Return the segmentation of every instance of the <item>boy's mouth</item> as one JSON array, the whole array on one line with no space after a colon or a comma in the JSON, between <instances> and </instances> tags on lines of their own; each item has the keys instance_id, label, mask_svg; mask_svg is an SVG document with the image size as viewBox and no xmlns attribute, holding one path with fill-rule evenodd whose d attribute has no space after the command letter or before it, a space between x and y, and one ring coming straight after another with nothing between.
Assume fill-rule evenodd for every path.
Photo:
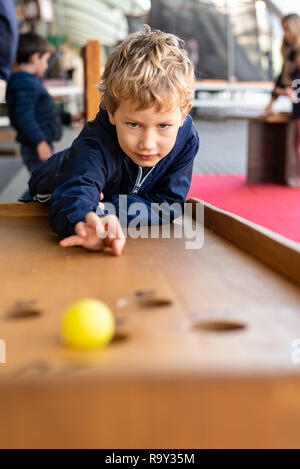
<instances>
[{"instance_id":1,"label":"boy's mouth","mask_svg":"<svg viewBox=\"0 0 300 469\"><path fill-rule=\"evenodd\" d=\"M141 159L145 161L152 160L153 158L157 157L157 154L147 155L141 154L137 154L137 156Z\"/></svg>"}]
</instances>

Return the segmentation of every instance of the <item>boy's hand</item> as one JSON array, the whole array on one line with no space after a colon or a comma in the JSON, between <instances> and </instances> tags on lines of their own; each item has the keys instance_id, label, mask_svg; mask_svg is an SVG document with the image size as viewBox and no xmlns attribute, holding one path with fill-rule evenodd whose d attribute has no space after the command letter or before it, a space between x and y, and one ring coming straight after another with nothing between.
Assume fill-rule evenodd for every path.
<instances>
[{"instance_id":1,"label":"boy's hand","mask_svg":"<svg viewBox=\"0 0 300 469\"><path fill-rule=\"evenodd\" d=\"M107 215L103 217L99 217L93 212L89 212L86 217L86 222L78 222L75 227L76 235L68 237L60 241L60 246L63 247L80 246L93 251L101 251L105 249L105 247L110 247L114 255L118 256L121 254L126 242L124 234L118 218L114 215Z\"/></svg>"},{"instance_id":2,"label":"boy's hand","mask_svg":"<svg viewBox=\"0 0 300 469\"><path fill-rule=\"evenodd\" d=\"M46 161L52 156L52 152L51 148L47 142L45 141L41 141L37 146L37 150L39 159L44 162L45 161Z\"/></svg>"}]
</instances>

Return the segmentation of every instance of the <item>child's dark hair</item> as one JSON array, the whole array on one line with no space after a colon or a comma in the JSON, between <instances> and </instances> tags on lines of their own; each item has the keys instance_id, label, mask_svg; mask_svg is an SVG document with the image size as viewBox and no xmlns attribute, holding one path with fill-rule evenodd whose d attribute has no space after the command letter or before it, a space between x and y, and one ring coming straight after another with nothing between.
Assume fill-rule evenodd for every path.
<instances>
[{"instance_id":1,"label":"child's dark hair","mask_svg":"<svg viewBox=\"0 0 300 469\"><path fill-rule=\"evenodd\" d=\"M46 53L51 51L50 46L46 39L34 33L24 33L20 34L16 60L18 64L24 63L28 63L31 56L36 53L39 53L40 57Z\"/></svg>"}]
</instances>

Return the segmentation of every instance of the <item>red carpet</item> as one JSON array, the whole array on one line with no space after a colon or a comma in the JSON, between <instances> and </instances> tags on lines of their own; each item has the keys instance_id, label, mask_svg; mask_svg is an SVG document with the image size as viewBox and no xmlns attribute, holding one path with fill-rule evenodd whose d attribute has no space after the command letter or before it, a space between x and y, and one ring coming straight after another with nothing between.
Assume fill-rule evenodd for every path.
<instances>
[{"instance_id":1,"label":"red carpet","mask_svg":"<svg viewBox=\"0 0 300 469\"><path fill-rule=\"evenodd\" d=\"M188 197L194 197L199 198L217 207L236 214L295 241L300 242L300 189L294 189L287 187L273 184L255 185L246 185L246 176L234 175L194 175Z\"/></svg>"}]
</instances>

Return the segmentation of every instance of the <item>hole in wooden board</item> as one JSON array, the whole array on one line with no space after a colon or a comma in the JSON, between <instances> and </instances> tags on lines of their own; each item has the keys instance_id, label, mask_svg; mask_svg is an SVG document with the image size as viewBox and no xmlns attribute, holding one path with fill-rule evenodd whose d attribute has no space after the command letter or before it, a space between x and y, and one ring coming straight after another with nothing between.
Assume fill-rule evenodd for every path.
<instances>
[{"instance_id":1,"label":"hole in wooden board","mask_svg":"<svg viewBox=\"0 0 300 469\"><path fill-rule=\"evenodd\" d=\"M141 306L150 307L157 307L168 306L172 304L173 303L171 299L166 297L158 297L154 295L156 294L155 290L138 290L140 291L136 291L135 296Z\"/></svg>"},{"instance_id":2,"label":"hole in wooden board","mask_svg":"<svg viewBox=\"0 0 300 469\"><path fill-rule=\"evenodd\" d=\"M154 297L152 298L144 298L139 301L139 304L144 307L161 307L168 306L172 304L172 300L168 298L164 297Z\"/></svg>"},{"instance_id":3,"label":"hole in wooden board","mask_svg":"<svg viewBox=\"0 0 300 469\"><path fill-rule=\"evenodd\" d=\"M246 324L237 321L229 320L225 320L221 319L223 320L202 320L197 322L193 324L193 329L198 329L203 331L218 332L229 332L233 331L242 330L246 328Z\"/></svg>"},{"instance_id":4,"label":"hole in wooden board","mask_svg":"<svg viewBox=\"0 0 300 469\"><path fill-rule=\"evenodd\" d=\"M6 319L23 319L41 316L42 312L38 307L34 306L38 301L35 299L31 299L29 300L17 300L13 306L9 308L0 310L0 315Z\"/></svg>"},{"instance_id":5,"label":"hole in wooden board","mask_svg":"<svg viewBox=\"0 0 300 469\"><path fill-rule=\"evenodd\" d=\"M25 319L39 316L43 313L39 309L32 307L27 307L23 306L25 307L18 307L12 308L6 311L4 317L7 319Z\"/></svg>"},{"instance_id":6,"label":"hole in wooden board","mask_svg":"<svg viewBox=\"0 0 300 469\"><path fill-rule=\"evenodd\" d=\"M148 291L137 291L133 297L125 297L119 298L116 302L116 308L122 308L134 305L134 307L138 306L139 308L143 307L147 307L151 308L168 306L174 303L171 298L165 297L155 296L155 292L150 290Z\"/></svg>"},{"instance_id":7,"label":"hole in wooden board","mask_svg":"<svg viewBox=\"0 0 300 469\"><path fill-rule=\"evenodd\" d=\"M128 335L122 332L116 331L116 332L110 344L108 344L108 346L122 343L126 342L129 339Z\"/></svg>"}]
</instances>

